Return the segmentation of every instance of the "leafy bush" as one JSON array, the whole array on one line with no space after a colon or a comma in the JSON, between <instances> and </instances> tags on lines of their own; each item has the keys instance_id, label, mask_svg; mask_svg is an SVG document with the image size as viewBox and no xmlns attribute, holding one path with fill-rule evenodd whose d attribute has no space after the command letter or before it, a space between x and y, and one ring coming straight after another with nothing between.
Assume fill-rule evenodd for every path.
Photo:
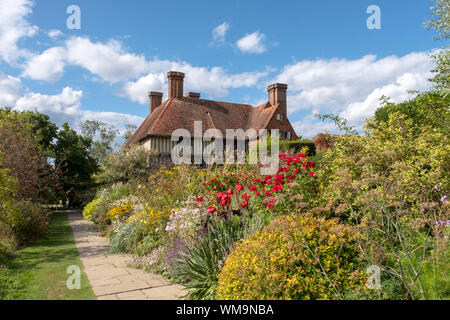
<instances>
[{"instance_id":1,"label":"leafy bush","mask_svg":"<svg viewBox=\"0 0 450 320\"><path fill-rule=\"evenodd\" d=\"M84 218L88 220L92 220L92 214L95 210L97 205L103 200L99 198L97 198L88 203L83 210L83 214Z\"/></svg>"},{"instance_id":2,"label":"leafy bush","mask_svg":"<svg viewBox=\"0 0 450 320\"><path fill-rule=\"evenodd\" d=\"M308 156L314 156L316 153L316 148L314 143L310 140L297 140L293 141L281 140L280 143L279 148L280 146L280 151L292 151L295 153L303 152L304 147L305 149L306 147L308 151L306 152Z\"/></svg>"},{"instance_id":3,"label":"leafy bush","mask_svg":"<svg viewBox=\"0 0 450 320\"><path fill-rule=\"evenodd\" d=\"M39 205L35 203L28 201L18 201L16 205L19 212L20 212L21 216L17 224L14 228L15 233L20 243L24 243L27 241L34 240L39 237L43 235L47 230L48 223L48 212Z\"/></svg>"},{"instance_id":4,"label":"leafy bush","mask_svg":"<svg viewBox=\"0 0 450 320\"><path fill-rule=\"evenodd\" d=\"M137 245L142 239L143 235L145 231L145 225L137 221L130 223L118 223L115 227L108 231L108 237L110 241L110 252L114 254L119 253L132 253Z\"/></svg>"},{"instance_id":5,"label":"leafy bush","mask_svg":"<svg viewBox=\"0 0 450 320\"><path fill-rule=\"evenodd\" d=\"M92 220L95 223L103 230L111 223L111 221L107 215L108 212L113 208L114 208L114 202L111 200L107 200L103 198L99 198L98 202L94 208L91 214Z\"/></svg>"},{"instance_id":6,"label":"leafy bush","mask_svg":"<svg viewBox=\"0 0 450 320\"><path fill-rule=\"evenodd\" d=\"M186 287L189 292L190 299L205 300L216 299L216 291L218 284L218 277L227 256L233 249L235 243L246 236L239 220L231 217L224 220L220 219L216 219L214 223L210 223L205 235L200 238L196 241L195 245L187 247L186 252L180 260L178 269L182 278L187 279Z\"/></svg>"},{"instance_id":7,"label":"leafy bush","mask_svg":"<svg viewBox=\"0 0 450 320\"><path fill-rule=\"evenodd\" d=\"M364 236L361 240L361 250L368 264L378 264L388 275L397 277L403 284L406 296L410 298L427 298L426 273L430 265L442 268L442 264L437 263L437 256L431 252L441 241L439 237L443 238L442 230L436 227L436 222L448 219L448 206L446 198L450 192L450 163L449 132L438 129L437 123L418 120L399 112L391 112L385 122L370 118L366 124L367 137L343 136L338 139L334 148L327 151L322 159L323 167L318 176L322 190L315 199L317 206L314 212L318 215L329 217L338 217L346 223L356 225ZM441 117L441 122L449 122L450 116L437 107L435 115ZM444 270L435 270L436 275ZM442 292L433 294L446 295Z\"/></svg>"},{"instance_id":8,"label":"leafy bush","mask_svg":"<svg viewBox=\"0 0 450 320\"><path fill-rule=\"evenodd\" d=\"M351 227L338 224L336 221L298 215L277 217L268 227L238 244L235 250L227 259L220 275L217 293L219 299L256 299L334 299L342 297L343 288L354 288L363 291L366 278L363 273L358 270L358 248L355 240L356 234Z\"/></svg>"}]
</instances>

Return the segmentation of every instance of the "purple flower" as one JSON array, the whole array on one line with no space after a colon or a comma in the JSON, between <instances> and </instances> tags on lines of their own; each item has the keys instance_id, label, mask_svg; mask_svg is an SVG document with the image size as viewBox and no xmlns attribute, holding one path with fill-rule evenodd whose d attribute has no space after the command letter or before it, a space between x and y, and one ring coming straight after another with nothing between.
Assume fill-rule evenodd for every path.
<instances>
[{"instance_id":1,"label":"purple flower","mask_svg":"<svg viewBox=\"0 0 450 320\"><path fill-rule=\"evenodd\" d=\"M446 203L444 202L448 202L447 195L445 195L441 198L441 202Z\"/></svg>"}]
</instances>

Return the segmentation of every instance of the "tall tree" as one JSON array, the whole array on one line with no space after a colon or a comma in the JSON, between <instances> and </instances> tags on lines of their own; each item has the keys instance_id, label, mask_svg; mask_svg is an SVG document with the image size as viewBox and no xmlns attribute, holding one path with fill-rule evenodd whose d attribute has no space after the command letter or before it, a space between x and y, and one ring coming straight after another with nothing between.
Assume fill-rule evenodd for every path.
<instances>
[{"instance_id":1,"label":"tall tree","mask_svg":"<svg viewBox=\"0 0 450 320\"><path fill-rule=\"evenodd\" d=\"M87 120L80 123L80 128L81 126L83 136L92 140L91 155L93 158L97 160L99 164L104 164L104 160L107 155L113 150L113 143L118 133L118 131L115 127L104 122L92 120Z\"/></svg>"},{"instance_id":2,"label":"tall tree","mask_svg":"<svg viewBox=\"0 0 450 320\"><path fill-rule=\"evenodd\" d=\"M92 177L93 174L98 171L98 164L96 159L91 156L92 140L93 139L77 134L77 132L70 128L68 124L64 123L58 133L58 139L55 146L55 163L60 166L62 173L60 180L64 191L67 191L71 189L80 190L84 190L90 188L94 183Z\"/></svg>"}]
</instances>

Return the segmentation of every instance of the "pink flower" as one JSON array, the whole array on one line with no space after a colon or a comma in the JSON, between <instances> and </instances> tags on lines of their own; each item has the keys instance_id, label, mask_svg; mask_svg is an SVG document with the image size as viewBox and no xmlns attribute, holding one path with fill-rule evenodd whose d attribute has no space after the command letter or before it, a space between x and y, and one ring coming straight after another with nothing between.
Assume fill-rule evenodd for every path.
<instances>
[{"instance_id":1,"label":"pink flower","mask_svg":"<svg viewBox=\"0 0 450 320\"><path fill-rule=\"evenodd\" d=\"M310 177L314 177L315 173L316 172L311 172L309 173Z\"/></svg>"}]
</instances>

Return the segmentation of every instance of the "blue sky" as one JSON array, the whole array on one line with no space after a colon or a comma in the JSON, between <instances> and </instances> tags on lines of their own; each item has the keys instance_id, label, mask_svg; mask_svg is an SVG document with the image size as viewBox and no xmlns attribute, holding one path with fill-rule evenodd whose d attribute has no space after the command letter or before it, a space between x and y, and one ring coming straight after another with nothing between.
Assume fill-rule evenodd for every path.
<instances>
[{"instance_id":1,"label":"blue sky","mask_svg":"<svg viewBox=\"0 0 450 320\"><path fill-rule=\"evenodd\" d=\"M415 0L277 1L213 1L69 0L0 0L0 106L8 105L20 110L36 110L47 113L57 122L68 121L74 128L80 120L96 119L108 122L122 128L128 123L139 125L148 112L147 91L162 91L167 98L166 72L172 70L186 72L185 91L201 91L202 97L227 101L257 104L267 100L266 86L276 81L289 84L288 109L290 119L299 135L310 137L330 127L312 118L314 113L335 113L343 116L358 127L377 109L379 96L386 95L397 101L408 99L410 89L424 90L429 87L430 70L429 53L445 44L433 40L433 34L424 30L423 25L433 2L429 0ZM76 4L81 10L81 30L68 30L66 8ZM377 5L381 11L381 30L368 30L366 23L370 15L366 11L370 5Z\"/></svg>"}]
</instances>

